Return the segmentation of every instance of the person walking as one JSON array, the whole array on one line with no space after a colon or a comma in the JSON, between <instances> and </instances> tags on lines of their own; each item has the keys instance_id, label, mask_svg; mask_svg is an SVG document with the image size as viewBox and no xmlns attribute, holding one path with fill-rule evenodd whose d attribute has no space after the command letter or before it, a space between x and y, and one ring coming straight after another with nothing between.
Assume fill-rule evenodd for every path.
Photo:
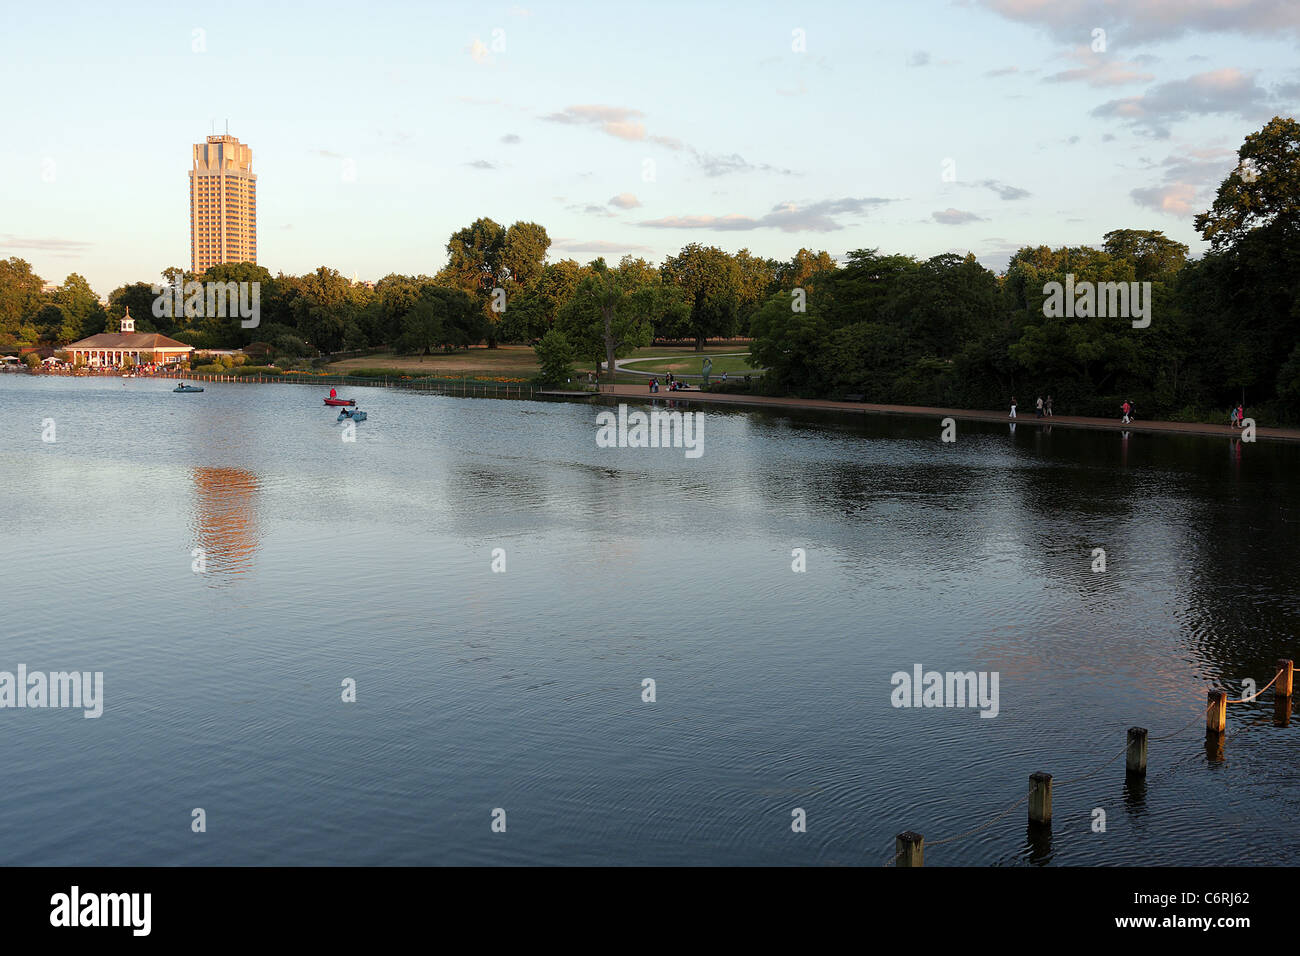
<instances>
[{"instance_id":1,"label":"person walking","mask_svg":"<svg viewBox=\"0 0 1300 956\"><path fill-rule=\"evenodd\" d=\"M1236 409L1236 415L1238 427L1244 427L1244 406L1240 403Z\"/></svg>"},{"instance_id":2,"label":"person walking","mask_svg":"<svg viewBox=\"0 0 1300 956\"><path fill-rule=\"evenodd\" d=\"M1017 418L1016 414L1017 402L1014 396L1011 399L1010 416L1011 420Z\"/></svg>"},{"instance_id":3,"label":"person walking","mask_svg":"<svg viewBox=\"0 0 1300 956\"><path fill-rule=\"evenodd\" d=\"M1131 406L1127 399L1121 406L1123 414L1122 417L1122 423L1126 424L1130 423L1130 412Z\"/></svg>"},{"instance_id":4,"label":"person walking","mask_svg":"<svg viewBox=\"0 0 1300 956\"><path fill-rule=\"evenodd\" d=\"M1040 419L1044 417L1044 401L1041 395L1037 397L1036 406L1036 417Z\"/></svg>"},{"instance_id":5,"label":"person walking","mask_svg":"<svg viewBox=\"0 0 1300 956\"><path fill-rule=\"evenodd\" d=\"M1048 417L1052 417L1053 413L1052 406L1053 408L1053 400L1049 393L1045 401L1044 407L1045 415Z\"/></svg>"}]
</instances>

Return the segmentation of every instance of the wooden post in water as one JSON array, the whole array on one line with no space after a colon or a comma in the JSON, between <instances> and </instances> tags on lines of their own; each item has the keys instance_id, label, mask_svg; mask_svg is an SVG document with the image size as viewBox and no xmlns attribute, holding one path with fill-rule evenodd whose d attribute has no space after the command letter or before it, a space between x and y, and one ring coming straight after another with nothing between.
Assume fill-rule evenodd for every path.
<instances>
[{"instance_id":1,"label":"wooden post in water","mask_svg":"<svg viewBox=\"0 0 1300 956\"><path fill-rule=\"evenodd\" d=\"M1132 727L1128 729L1126 760L1126 773L1142 776L1145 775L1147 767L1147 756L1148 734L1147 728Z\"/></svg>"},{"instance_id":2,"label":"wooden post in water","mask_svg":"<svg viewBox=\"0 0 1300 956\"><path fill-rule=\"evenodd\" d=\"M1052 813L1052 775L1044 772L1036 772L1030 775L1029 808L1029 822L1040 824L1050 824Z\"/></svg>"},{"instance_id":3,"label":"wooden post in water","mask_svg":"<svg viewBox=\"0 0 1300 956\"><path fill-rule=\"evenodd\" d=\"M1207 734L1223 734L1226 729L1226 718L1227 692L1222 690L1210 690L1207 695L1206 728Z\"/></svg>"},{"instance_id":4,"label":"wooden post in water","mask_svg":"<svg viewBox=\"0 0 1300 956\"><path fill-rule=\"evenodd\" d=\"M906 831L896 835L896 846L895 863L896 867L914 868L923 866L924 848L924 840L921 834L911 831Z\"/></svg>"},{"instance_id":5,"label":"wooden post in water","mask_svg":"<svg viewBox=\"0 0 1300 956\"><path fill-rule=\"evenodd\" d=\"M1290 697L1293 691L1293 684L1294 668L1293 661L1289 659L1279 659L1277 665L1280 675L1277 680L1275 696Z\"/></svg>"}]
</instances>

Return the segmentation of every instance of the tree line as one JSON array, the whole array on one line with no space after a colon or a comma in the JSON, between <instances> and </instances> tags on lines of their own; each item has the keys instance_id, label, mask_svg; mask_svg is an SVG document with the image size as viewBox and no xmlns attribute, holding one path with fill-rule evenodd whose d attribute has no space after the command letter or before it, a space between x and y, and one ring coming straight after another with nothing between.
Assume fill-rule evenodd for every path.
<instances>
[{"instance_id":1,"label":"tree line","mask_svg":"<svg viewBox=\"0 0 1300 956\"><path fill-rule=\"evenodd\" d=\"M216 266L197 276L175 267L164 271L161 282L260 282L260 322L254 329L226 317L155 316L153 285L139 281L113 290L105 310L83 278L75 273L49 292L23 259L0 260L0 350L22 343L63 344L110 329L128 307L139 331L158 331L200 348L258 347L282 360L383 345L405 355L511 342L534 344L546 377L563 377L576 362L605 364L653 341L692 341L699 350L709 338L748 336L763 378L730 387L818 397L862 396L865 401L957 407L997 407L1051 393L1059 413L1108 415L1127 398L1147 417L1203 419L1244 398L1257 420L1300 423L1300 123L1275 117L1239 147L1239 165L1221 182L1212 205L1193 223L1210 248L1200 259L1188 259L1188 247L1155 230L1114 229L1095 247L1024 246L998 275L967 254L919 258L858 248L837 262L827 252L802 249L785 261L691 243L658 265L629 255L617 263L548 260L550 237L539 223L478 220L448 238L446 265L433 276L389 274L369 288L325 266L299 277L245 263ZM1150 283L1150 326L1136 329L1127 315L1043 308L1053 284Z\"/></svg>"}]
</instances>

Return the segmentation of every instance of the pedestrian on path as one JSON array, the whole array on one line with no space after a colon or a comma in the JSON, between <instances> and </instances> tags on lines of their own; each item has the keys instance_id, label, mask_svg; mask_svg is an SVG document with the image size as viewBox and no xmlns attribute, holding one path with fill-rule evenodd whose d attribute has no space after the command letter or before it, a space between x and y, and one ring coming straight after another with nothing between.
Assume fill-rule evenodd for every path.
<instances>
[{"instance_id":1,"label":"pedestrian on path","mask_svg":"<svg viewBox=\"0 0 1300 956\"><path fill-rule=\"evenodd\" d=\"M1037 397L1036 406L1036 417L1040 419L1044 417L1044 401L1041 395Z\"/></svg>"},{"instance_id":2,"label":"pedestrian on path","mask_svg":"<svg viewBox=\"0 0 1300 956\"><path fill-rule=\"evenodd\" d=\"M1049 393L1045 401L1044 409L1047 417L1052 417L1053 413L1052 406L1053 408L1053 400Z\"/></svg>"},{"instance_id":3,"label":"pedestrian on path","mask_svg":"<svg viewBox=\"0 0 1300 956\"><path fill-rule=\"evenodd\" d=\"M1014 396L1011 399L1010 418L1013 419L1017 418L1016 414L1017 402Z\"/></svg>"},{"instance_id":4,"label":"pedestrian on path","mask_svg":"<svg viewBox=\"0 0 1300 956\"><path fill-rule=\"evenodd\" d=\"M1244 405L1239 404L1236 409L1237 420L1239 427L1244 427Z\"/></svg>"}]
</instances>

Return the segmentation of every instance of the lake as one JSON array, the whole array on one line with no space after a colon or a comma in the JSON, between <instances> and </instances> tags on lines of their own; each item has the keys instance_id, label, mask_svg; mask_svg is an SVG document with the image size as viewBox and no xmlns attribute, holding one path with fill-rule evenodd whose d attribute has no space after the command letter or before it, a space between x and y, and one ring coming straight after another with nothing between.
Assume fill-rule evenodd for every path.
<instances>
[{"instance_id":1,"label":"lake","mask_svg":"<svg viewBox=\"0 0 1300 956\"><path fill-rule=\"evenodd\" d=\"M703 450L597 447L595 404L446 397L380 388L343 388L370 416L347 442L320 388L206 383L204 394L173 395L173 381L2 375L0 434L0 670L103 672L103 716L87 720L78 709L0 709L0 865L675 864L882 865L899 830L918 830L930 844L978 827L1024 796L1033 770L1067 781L1095 770L1121 750L1130 725L1152 733L1147 785L1127 784L1122 757L1084 780L1057 785L1051 835L1028 829L1023 805L967 838L927 847L926 865L1286 864L1300 801L1300 723L1275 726L1272 693L1230 708L1222 754L1204 744L1206 689L1268 683L1279 657L1299 657L1300 446L1207 438L959 422L957 442L941 443L938 420L702 407ZM997 673L999 704L992 720L975 707L894 707L892 674L924 671ZM203 808L207 832L192 832L194 809Z\"/></svg>"}]
</instances>

